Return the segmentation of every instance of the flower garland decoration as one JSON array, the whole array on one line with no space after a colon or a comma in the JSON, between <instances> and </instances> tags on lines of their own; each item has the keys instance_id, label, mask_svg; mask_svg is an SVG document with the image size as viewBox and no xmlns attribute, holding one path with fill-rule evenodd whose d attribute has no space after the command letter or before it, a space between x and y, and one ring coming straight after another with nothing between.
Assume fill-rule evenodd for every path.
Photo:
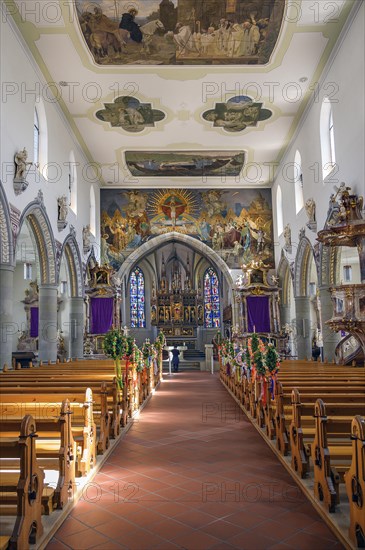
<instances>
[{"instance_id":1,"label":"flower garland decoration","mask_svg":"<svg viewBox=\"0 0 365 550\"><path fill-rule=\"evenodd\" d=\"M280 360L279 355L276 350L273 344L269 343L271 344L268 344L265 357L265 361L266 367L270 375L273 376L277 374L280 368Z\"/></svg>"},{"instance_id":2,"label":"flower garland decoration","mask_svg":"<svg viewBox=\"0 0 365 550\"><path fill-rule=\"evenodd\" d=\"M122 389L123 387L123 380L120 363L120 359L124 357L126 353L128 344L127 343L126 338L120 330L112 329L105 335L103 343L103 348L105 354L113 359L115 364L115 369L117 381L119 388Z\"/></svg>"}]
</instances>

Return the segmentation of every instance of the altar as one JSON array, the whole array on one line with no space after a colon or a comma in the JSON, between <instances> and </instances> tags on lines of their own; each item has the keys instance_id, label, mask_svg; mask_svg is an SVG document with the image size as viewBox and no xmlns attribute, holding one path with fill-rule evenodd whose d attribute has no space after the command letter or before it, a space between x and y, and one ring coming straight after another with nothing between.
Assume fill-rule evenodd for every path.
<instances>
[{"instance_id":1,"label":"altar","mask_svg":"<svg viewBox=\"0 0 365 550\"><path fill-rule=\"evenodd\" d=\"M188 347L184 345L182 346L177 346L177 349L180 351L179 360L184 360L184 355L183 357L184 351L188 350ZM173 355L172 356L172 351L174 348L174 346L165 346L163 349L167 351L168 351L169 359L171 361L172 361Z\"/></svg>"}]
</instances>

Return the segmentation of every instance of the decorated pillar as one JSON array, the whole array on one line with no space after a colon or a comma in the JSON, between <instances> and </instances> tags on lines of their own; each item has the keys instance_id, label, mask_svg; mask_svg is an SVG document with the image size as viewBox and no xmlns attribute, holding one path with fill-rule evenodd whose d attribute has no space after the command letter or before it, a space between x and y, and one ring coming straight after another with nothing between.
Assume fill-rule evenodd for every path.
<instances>
[{"instance_id":1,"label":"decorated pillar","mask_svg":"<svg viewBox=\"0 0 365 550\"><path fill-rule=\"evenodd\" d=\"M83 358L83 345L84 323L84 299L81 297L72 297L70 300L70 358Z\"/></svg>"},{"instance_id":2,"label":"decorated pillar","mask_svg":"<svg viewBox=\"0 0 365 550\"><path fill-rule=\"evenodd\" d=\"M0 347L0 370L3 369L4 364L11 365L12 357L12 353L13 335L17 333L19 328L13 321L13 290L14 266L7 264L0 264Z\"/></svg>"},{"instance_id":3,"label":"decorated pillar","mask_svg":"<svg viewBox=\"0 0 365 550\"><path fill-rule=\"evenodd\" d=\"M310 327L310 304L309 297L305 296L297 296L295 299L296 319L297 337L297 345L298 359L306 360L311 358L312 352L312 343Z\"/></svg>"},{"instance_id":4,"label":"decorated pillar","mask_svg":"<svg viewBox=\"0 0 365 550\"><path fill-rule=\"evenodd\" d=\"M57 286L50 284L44 284L39 286L39 361L50 361L55 362L57 358Z\"/></svg>"}]
</instances>

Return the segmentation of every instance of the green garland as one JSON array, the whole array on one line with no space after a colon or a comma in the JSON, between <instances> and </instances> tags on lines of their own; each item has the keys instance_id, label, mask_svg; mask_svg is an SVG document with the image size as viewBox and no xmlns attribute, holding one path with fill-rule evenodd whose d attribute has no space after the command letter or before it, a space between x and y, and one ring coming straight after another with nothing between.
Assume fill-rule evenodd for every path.
<instances>
[{"instance_id":1,"label":"green garland","mask_svg":"<svg viewBox=\"0 0 365 550\"><path fill-rule=\"evenodd\" d=\"M253 354L255 354L259 348L259 339L256 333L253 333L251 339L251 345Z\"/></svg>"},{"instance_id":2,"label":"green garland","mask_svg":"<svg viewBox=\"0 0 365 550\"><path fill-rule=\"evenodd\" d=\"M124 388L123 387L123 379L121 371L120 360L122 358L125 356L127 349L127 344L126 339L122 332L116 329L112 329L105 335L103 343L103 348L105 354L113 359L115 363L115 367L117 382L120 389Z\"/></svg>"},{"instance_id":3,"label":"green garland","mask_svg":"<svg viewBox=\"0 0 365 550\"><path fill-rule=\"evenodd\" d=\"M268 345L265 358L266 367L270 374L274 374L278 371L280 367L280 363L279 356L276 350L273 345L274 344L268 344Z\"/></svg>"}]
</instances>

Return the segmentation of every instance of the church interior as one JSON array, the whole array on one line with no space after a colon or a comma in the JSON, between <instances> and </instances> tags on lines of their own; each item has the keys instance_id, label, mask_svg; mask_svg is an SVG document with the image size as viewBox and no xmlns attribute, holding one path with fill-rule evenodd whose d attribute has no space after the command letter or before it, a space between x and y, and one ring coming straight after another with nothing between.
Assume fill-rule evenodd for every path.
<instances>
[{"instance_id":1,"label":"church interior","mask_svg":"<svg viewBox=\"0 0 365 550\"><path fill-rule=\"evenodd\" d=\"M365 548L365 328L364 3L359 0L131 0L5 0L1 1L0 279L0 550L159 549L257 549ZM356 117L347 112L357 93Z\"/></svg>"}]
</instances>

